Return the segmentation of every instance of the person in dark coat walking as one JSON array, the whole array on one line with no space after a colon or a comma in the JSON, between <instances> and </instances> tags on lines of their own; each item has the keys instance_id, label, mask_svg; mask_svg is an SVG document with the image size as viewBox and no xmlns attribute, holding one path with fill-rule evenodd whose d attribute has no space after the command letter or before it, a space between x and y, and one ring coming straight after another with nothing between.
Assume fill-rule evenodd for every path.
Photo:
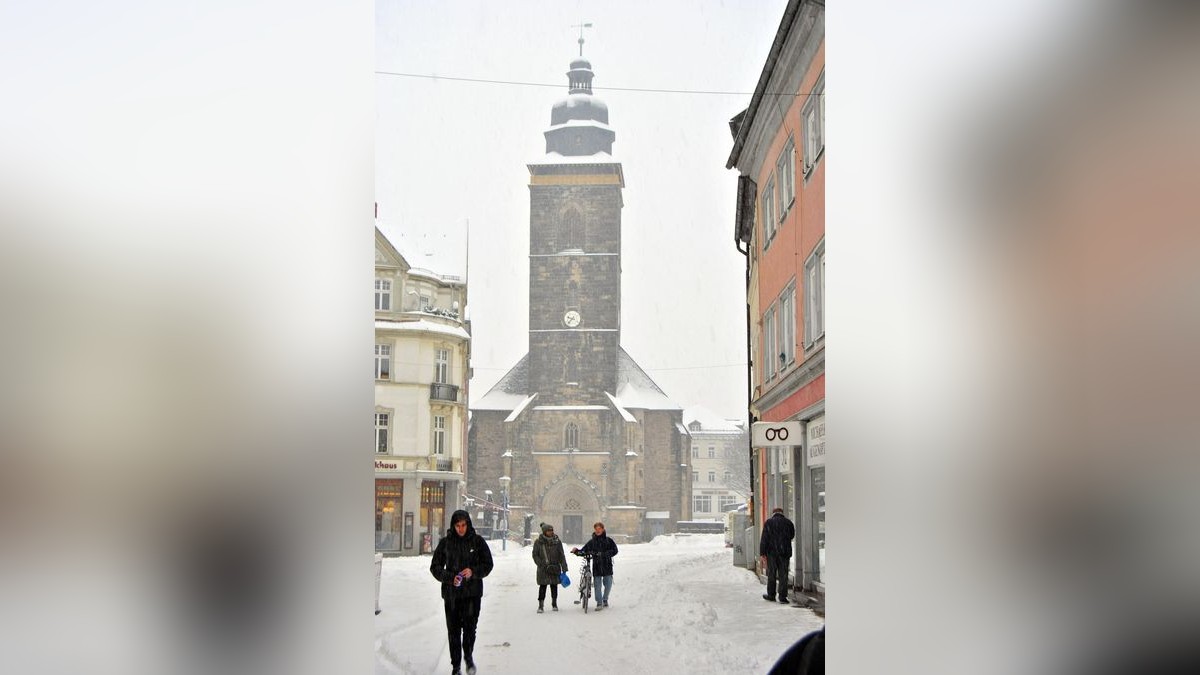
<instances>
[{"instance_id":1,"label":"person in dark coat walking","mask_svg":"<svg viewBox=\"0 0 1200 675\"><path fill-rule=\"evenodd\" d=\"M789 565L795 531L793 523L783 515L783 509L778 507L773 510L773 515L764 523L760 543L760 557L767 570L767 593L762 597L769 601L774 601L778 583L778 602L787 603Z\"/></svg>"},{"instance_id":2,"label":"person in dark coat walking","mask_svg":"<svg viewBox=\"0 0 1200 675\"><path fill-rule=\"evenodd\" d=\"M537 613L544 613L544 603L547 587L551 589L552 611L558 611L557 603L558 587L560 580L560 573L568 571L563 545L561 541L556 535L552 525L545 523L541 523L541 534L533 545L532 557L537 567L536 579L539 586L538 605Z\"/></svg>"},{"instance_id":3,"label":"person in dark coat walking","mask_svg":"<svg viewBox=\"0 0 1200 675\"><path fill-rule=\"evenodd\" d=\"M825 628L823 627L818 631L812 632L804 636L784 653L769 672L768 675L824 675L825 671L824 657L825 647Z\"/></svg>"},{"instance_id":4,"label":"person in dark coat walking","mask_svg":"<svg viewBox=\"0 0 1200 675\"><path fill-rule=\"evenodd\" d=\"M453 671L453 675L461 675L460 667L464 658L468 675L474 675L476 669L473 659L473 650L483 591L483 579L493 570L493 561L488 543L474 531L468 512L458 509L451 515L451 526L434 552L430 567L431 574L440 581Z\"/></svg>"},{"instance_id":5,"label":"person in dark coat walking","mask_svg":"<svg viewBox=\"0 0 1200 675\"><path fill-rule=\"evenodd\" d=\"M594 555L592 562L592 570L595 581L596 597L596 612L607 607L613 580L613 566L612 557L618 553L618 548L615 541L607 537L605 527L602 522L596 522L594 526L594 533L591 539L581 548L573 548L571 553L580 554L590 553Z\"/></svg>"}]
</instances>

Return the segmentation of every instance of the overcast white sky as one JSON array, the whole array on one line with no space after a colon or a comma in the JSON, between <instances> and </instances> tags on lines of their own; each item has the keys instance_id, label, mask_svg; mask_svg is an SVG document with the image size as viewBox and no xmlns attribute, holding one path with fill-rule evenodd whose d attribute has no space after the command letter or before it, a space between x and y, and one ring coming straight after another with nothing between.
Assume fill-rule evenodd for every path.
<instances>
[{"instance_id":1,"label":"overcast white sky","mask_svg":"<svg viewBox=\"0 0 1200 675\"><path fill-rule=\"evenodd\" d=\"M377 0L377 70L409 74L548 84L553 87L461 82L377 74L376 188L381 229L398 243L414 265L457 274L466 266L469 221L469 305L473 326L472 401L477 400L527 352L528 302L528 163L544 154L544 136L552 105L567 94L566 70L578 51L576 23L591 22L583 52L595 70L596 95L607 103L616 137L614 156L624 169L622 343L626 349L678 405L703 405L726 418L746 417L744 259L732 244L736 173L724 168L732 143L727 120L747 106L787 1L744 2L705 0L498 3L481 1L422 3L400 0ZM608 91L604 87L741 92L727 95Z\"/></svg>"}]
</instances>

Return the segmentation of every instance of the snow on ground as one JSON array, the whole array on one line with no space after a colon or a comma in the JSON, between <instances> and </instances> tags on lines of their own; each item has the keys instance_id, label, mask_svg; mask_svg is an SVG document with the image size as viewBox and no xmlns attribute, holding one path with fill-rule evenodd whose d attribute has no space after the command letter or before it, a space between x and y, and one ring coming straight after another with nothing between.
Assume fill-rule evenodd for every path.
<instances>
[{"instance_id":1,"label":"snow on ground","mask_svg":"<svg viewBox=\"0 0 1200 675\"><path fill-rule=\"evenodd\" d=\"M584 614L576 600L579 560L567 553L573 585L559 589L559 612L551 612L548 596L545 614L536 614L537 588L530 548L510 544L501 552L501 541L490 542L496 564L486 580L474 658L482 675L511 674L531 675L566 669L574 675L676 672L701 673L765 673L788 647L806 633L820 627L824 621L809 610L763 601L764 586L750 571L732 566L732 550L724 547L722 535L666 535L644 544L623 545L614 561L615 573L609 608ZM424 675L451 672L439 585L428 572L430 555L384 560L380 605L383 611L375 620L376 674Z\"/></svg>"}]
</instances>

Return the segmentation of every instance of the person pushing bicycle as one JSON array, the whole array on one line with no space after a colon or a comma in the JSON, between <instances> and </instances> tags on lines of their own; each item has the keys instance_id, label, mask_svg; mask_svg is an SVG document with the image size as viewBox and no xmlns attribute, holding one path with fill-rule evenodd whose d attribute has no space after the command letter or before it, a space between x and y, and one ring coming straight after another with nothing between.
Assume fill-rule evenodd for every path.
<instances>
[{"instance_id":1,"label":"person pushing bicycle","mask_svg":"<svg viewBox=\"0 0 1200 675\"><path fill-rule=\"evenodd\" d=\"M608 607L609 596L613 581L613 564L612 557L618 554L618 548L614 540L607 536L604 524L597 521L594 525L594 533L591 539L581 548L576 547L571 549L572 553L579 555L592 554L592 572L595 580L596 596L596 611Z\"/></svg>"}]
</instances>

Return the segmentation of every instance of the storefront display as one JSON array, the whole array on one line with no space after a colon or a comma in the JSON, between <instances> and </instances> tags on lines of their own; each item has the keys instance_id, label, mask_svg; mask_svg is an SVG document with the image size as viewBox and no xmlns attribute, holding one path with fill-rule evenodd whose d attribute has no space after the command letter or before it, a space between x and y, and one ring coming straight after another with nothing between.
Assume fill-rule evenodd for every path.
<instances>
[{"instance_id":1,"label":"storefront display","mask_svg":"<svg viewBox=\"0 0 1200 675\"><path fill-rule=\"evenodd\" d=\"M825 575L825 551L826 539L825 508L825 423L824 414L809 420L806 429L806 462L809 469L812 502L810 508L810 516L812 520L811 530L816 561L814 580L823 582Z\"/></svg>"},{"instance_id":2,"label":"storefront display","mask_svg":"<svg viewBox=\"0 0 1200 675\"><path fill-rule=\"evenodd\" d=\"M403 502L403 481L391 479L376 479L376 526L375 530L377 551L399 551L403 532L400 514Z\"/></svg>"}]
</instances>

